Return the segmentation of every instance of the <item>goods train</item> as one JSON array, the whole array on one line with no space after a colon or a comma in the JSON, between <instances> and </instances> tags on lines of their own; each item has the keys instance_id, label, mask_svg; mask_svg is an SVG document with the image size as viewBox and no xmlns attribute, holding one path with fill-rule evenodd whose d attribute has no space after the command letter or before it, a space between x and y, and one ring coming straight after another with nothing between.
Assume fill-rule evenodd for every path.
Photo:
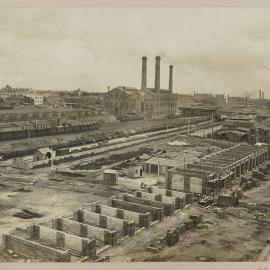
<instances>
[{"instance_id":1,"label":"goods train","mask_svg":"<svg viewBox=\"0 0 270 270\"><path fill-rule=\"evenodd\" d=\"M63 134L74 133L88 131L93 131L99 128L99 124L95 123L91 123L93 124L82 125L72 126L68 126L54 127L38 129L24 130L5 131L1 132L0 130L0 141L16 140L29 138L48 136Z\"/></svg>"}]
</instances>

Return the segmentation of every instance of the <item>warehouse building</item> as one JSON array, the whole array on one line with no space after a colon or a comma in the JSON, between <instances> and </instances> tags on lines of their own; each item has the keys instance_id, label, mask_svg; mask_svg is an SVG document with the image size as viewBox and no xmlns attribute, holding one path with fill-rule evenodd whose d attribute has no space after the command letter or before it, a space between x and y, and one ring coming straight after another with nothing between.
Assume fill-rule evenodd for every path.
<instances>
[{"instance_id":1,"label":"warehouse building","mask_svg":"<svg viewBox=\"0 0 270 270\"><path fill-rule=\"evenodd\" d=\"M139 89L133 87L119 86L110 90L104 98L104 106L106 111L121 119L129 115L139 116L143 116L144 118L151 119L161 118L177 114L177 108L178 96L173 93L173 66L169 66L169 85L168 89L160 89L160 63L161 59L159 55L155 59L155 81L154 88L147 87L147 57L143 56L142 59L142 69L141 88Z\"/></svg>"}]
</instances>

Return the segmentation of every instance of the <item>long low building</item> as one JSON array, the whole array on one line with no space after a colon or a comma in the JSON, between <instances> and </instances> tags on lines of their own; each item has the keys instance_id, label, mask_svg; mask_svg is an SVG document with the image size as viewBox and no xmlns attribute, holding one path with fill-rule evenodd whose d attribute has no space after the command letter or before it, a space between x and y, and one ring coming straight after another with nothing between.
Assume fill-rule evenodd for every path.
<instances>
[{"instance_id":1,"label":"long low building","mask_svg":"<svg viewBox=\"0 0 270 270\"><path fill-rule=\"evenodd\" d=\"M198 162L191 164L187 164L187 168L174 168L168 171L166 182L167 189L173 189L186 192L190 192L204 194L208 194L211 190L209 183L213 183L213 181L222 181L221 188L225 182L230 182L238 177L239 177L269 159L269 146L265 146L243 145L239 144L234 146L207 156L203 158Z\"/></svg>"}]
</instances>

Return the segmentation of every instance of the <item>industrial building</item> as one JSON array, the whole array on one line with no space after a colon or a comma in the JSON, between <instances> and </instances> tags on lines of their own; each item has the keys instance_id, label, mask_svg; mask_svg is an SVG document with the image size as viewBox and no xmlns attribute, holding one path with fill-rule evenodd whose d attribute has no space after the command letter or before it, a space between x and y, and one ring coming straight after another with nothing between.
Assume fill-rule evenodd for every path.
<instances>
[{"instance_id":1,"label":"industrial building","mask_svg":"<svg viewBox=\"0 0 270 270\"><path fill-rule=\"evenodd\" d=\"M171 115L177 115L177 106L178 96L173 93L173 68L172 64L169 68L169 84L168 89L160 89L160 65L161 57L157 56L155 59L155 81L154 88L147 87L147 57L143 56L142 59L142 69L141 88L139 89L133 87L119 86L110 90L104 98L104 102L105 110L119 118L123 118L130 114L138 116L143 116L144 118L153 119L165 117Z\"/></svg>"},{"instance_id":2,"label":"industrial building","mask_svg":"<svg viewBox=\"0 0 270 270\"><path fill-rule=\"evenodd\" d=\"M167 183L167 187L173 189L197 192L196 190L201 189L202 194L206 194L211 191L211 186L214 182L217 187L224 187L225 182L230 184L233 180L244 175L249 171L251 171L257 166L269 159L269 146L240 145L239 143L238 145L207 156L203 158L198 162L187 165L187 170L173 170L168 173ZM181 175L183 176L174 181L174 174ZM175 188L178 183L182 184L182 186ZM192 185L195 188L192 190Z\"/></svg>"}]
</instances>

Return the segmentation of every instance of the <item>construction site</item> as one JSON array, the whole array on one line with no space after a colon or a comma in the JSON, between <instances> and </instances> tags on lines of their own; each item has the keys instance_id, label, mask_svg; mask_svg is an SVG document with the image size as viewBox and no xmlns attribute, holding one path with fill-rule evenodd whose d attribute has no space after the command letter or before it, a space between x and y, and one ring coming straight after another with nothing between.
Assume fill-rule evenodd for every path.
<instances>
[{"instance_id":1,"label":"construction site","mask_svg":"<svg viewBox=\"0 0 270 270\"><path fill-rule=\"evenodd\" d=\"M212 17L205 13L187 9L181 14L180 10L163 8L162 12L141 9L133 13L132 9L107 11L97 8L94 12L84 9L66 9L63 14L57 9L53 12L32 10L23 16L23 21L30 20L26 25L16 19L22 11L2 13L1 30L8 38L1 43L5 57L0 54L0 58L7 70L0 73L3 86L0 90L0 262L57 262L86 264L135 262L270 262L270 100L268 91L269 77L267 54L258 46L266 34L255 28L263 22L267 22L269 13L264 13L265 17L248 13L240 18L230 11L222 16L216 9ZM238 28L230 21L233 16L240 21ZM229 20L232 29L222 31ZM196 21L202 14L207 24ZM15 34L5 24L13 24ZM260 270L270 270L261 263ZM269 24L263 24L262 29L269 29ZM238 42L237 38L243 38L243 42ZM257 45L251 47L253 40ZM222 39L217 39L222 32Z\"/></svg>"},{"instance_id":2,"label":"construction site","mask_svg":"<svg viewBox=\"0 0 270 270\"><path fill-rule=\"evenodd\" d=\"M5 158L0 162L1 174L1 224L0 228L2 236L1 253L1 261L17 261L21 262L38 261L78 262L161 261L248 261L266 260L269 255L269 202L270 175L269 147L234 143L213 139L213 134L220 129L221 123L213 121L209 118L201 118L179 119L170 125L159 124L159 128L134 131L128 137L124 135L98 143L59 149L55 151L50 148L40 148L32 155L22 156L20 162L16 159ZM26 167L24 163L30 162L31 166Z\"/></svg>"}]
</instances>

